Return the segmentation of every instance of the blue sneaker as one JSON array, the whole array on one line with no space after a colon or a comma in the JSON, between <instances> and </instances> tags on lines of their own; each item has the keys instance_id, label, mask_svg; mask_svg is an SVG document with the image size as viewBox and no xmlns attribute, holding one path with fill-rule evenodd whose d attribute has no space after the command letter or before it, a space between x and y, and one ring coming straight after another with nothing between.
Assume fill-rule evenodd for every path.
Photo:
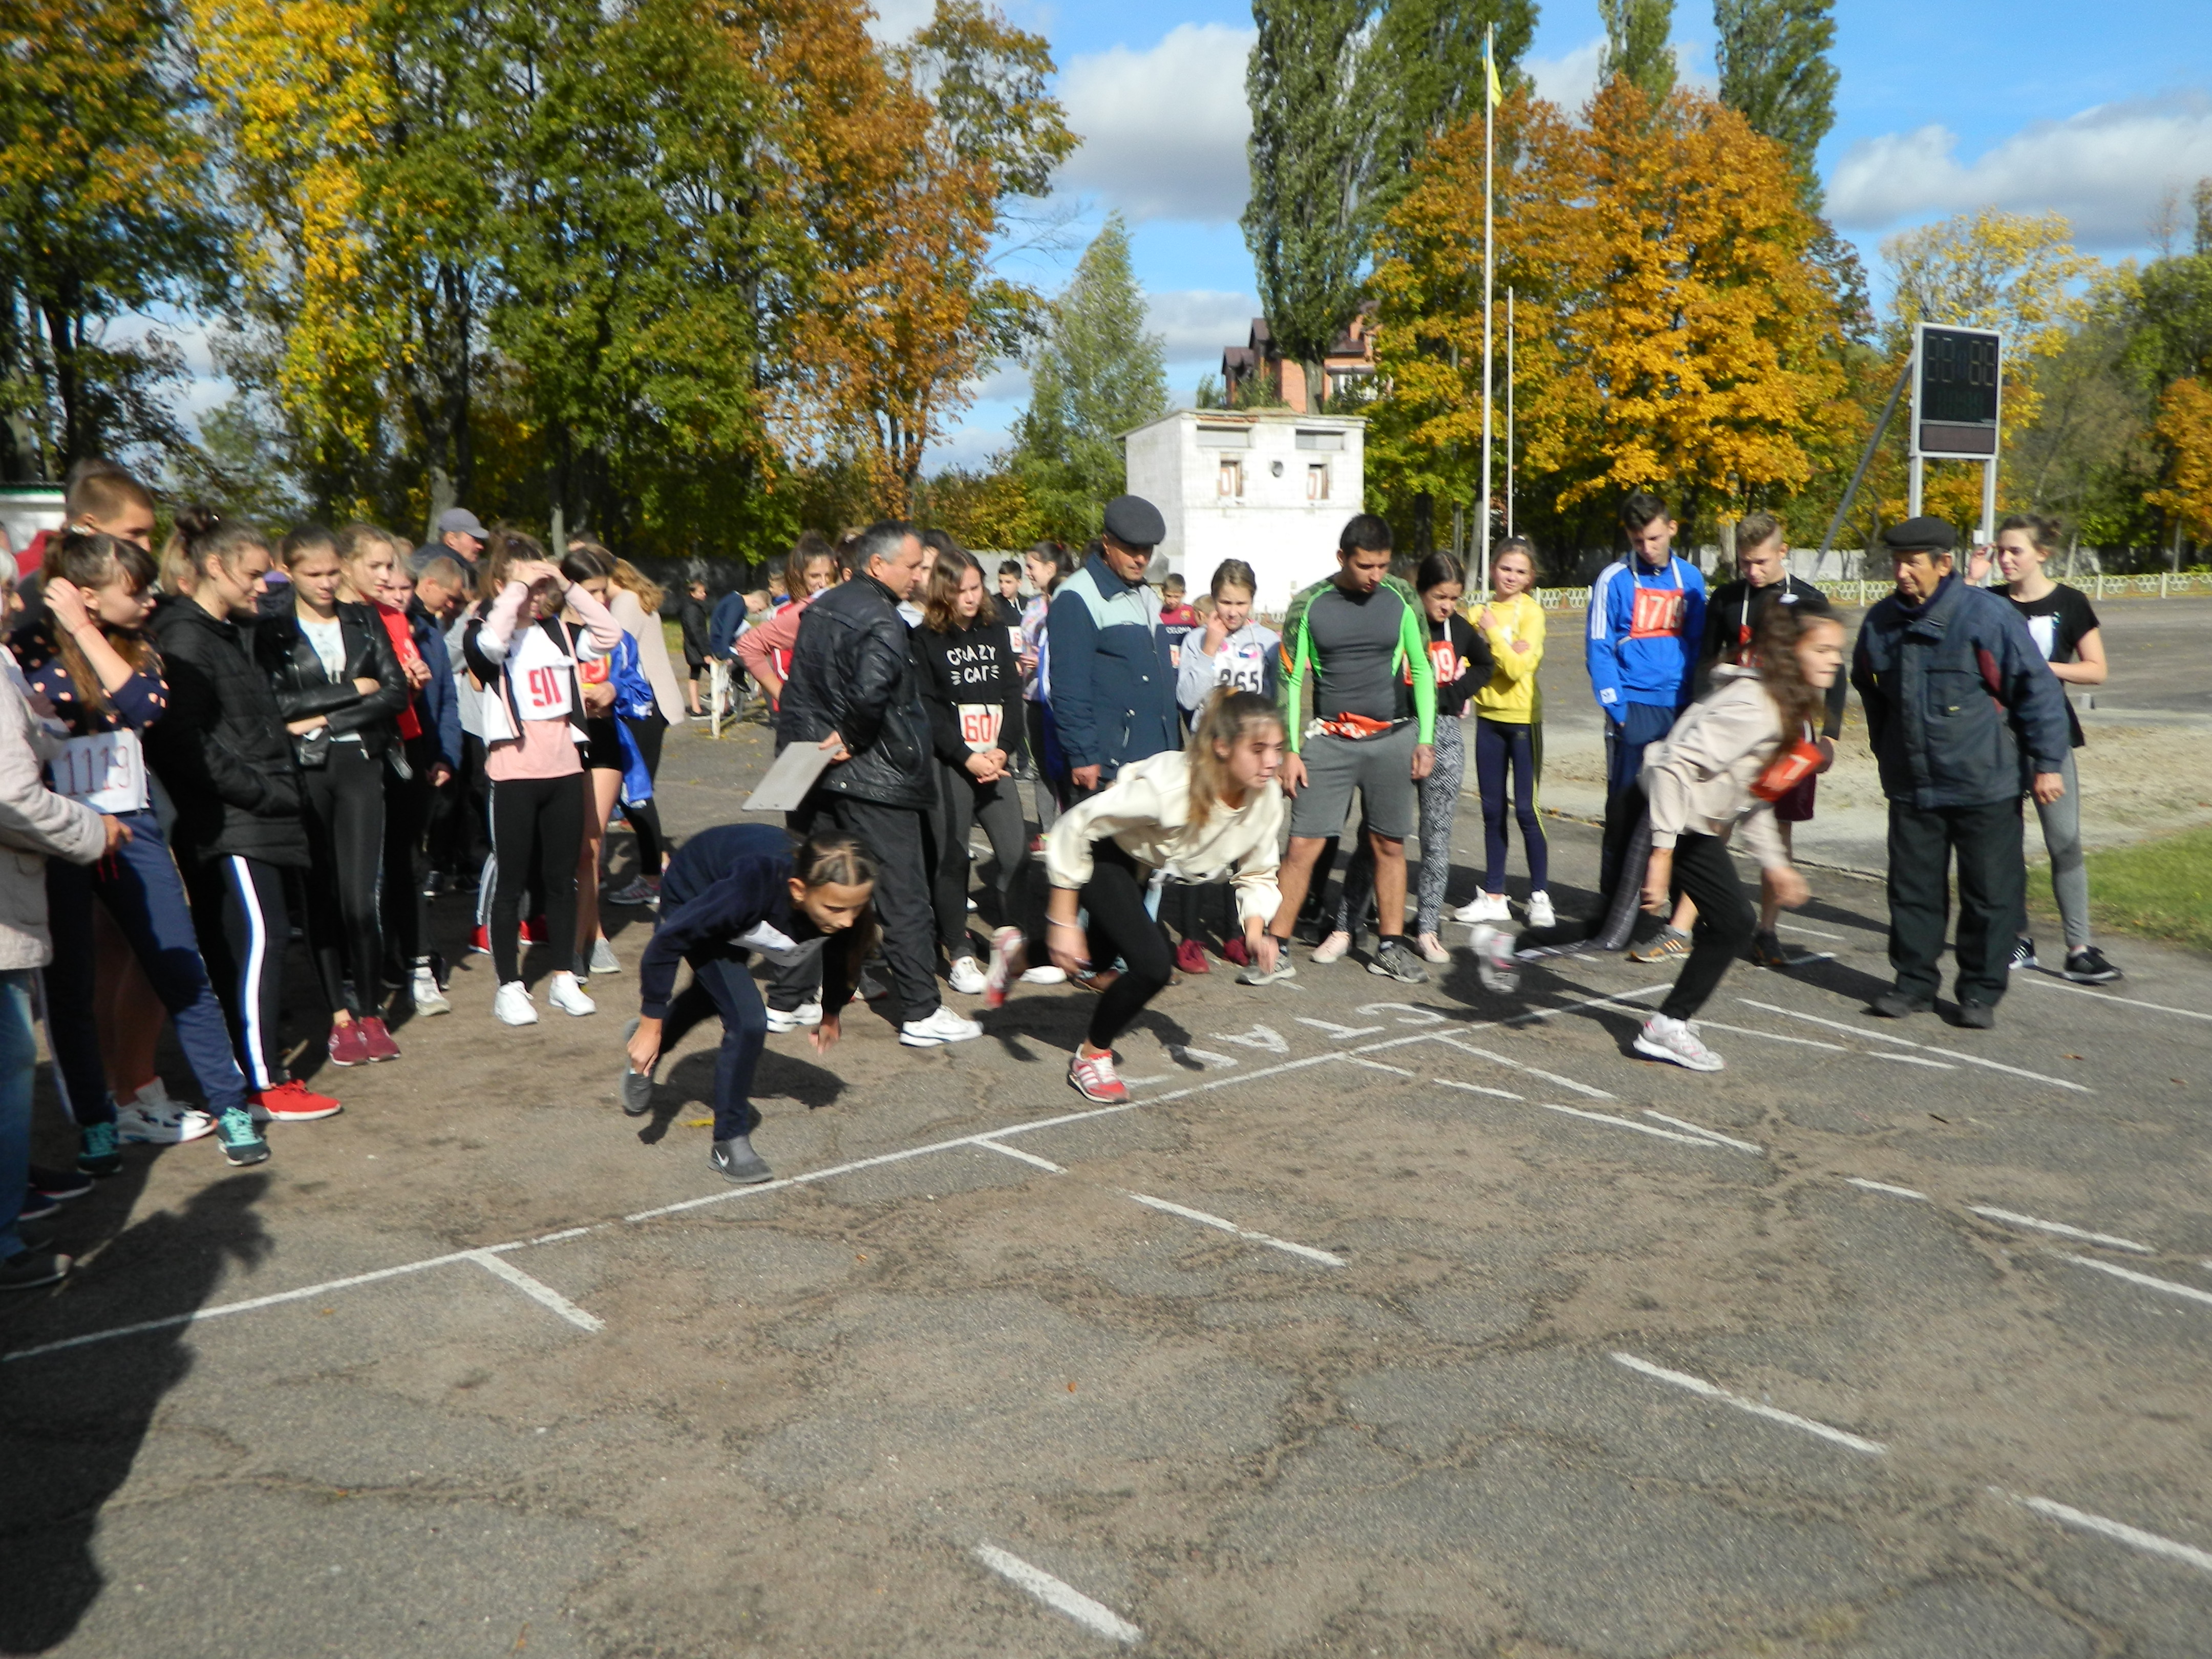
<instances>
[{"instance_id":1,"label":"blue sneaker","mask_svg":"<svg viewBox=\"0 0 2212 1659\"><path fill-rule=\"evenodd\" d=\"M258 1130L249 1109L234 1108L222 1111L217 1118L216 1134L228 1163L235 1167L251 1166L269 1159L270 1149Z\"/></svg>"},{"instance_id":2,"label":"blue sneaker","mask_svg":"<svg viewBox=\"0 0 2212 1659\"><path fill-rule=\"evenodd\" d=\"M119 1171L121 1165L118 1130L114 1121L109 1121L80 1126L80 1149L76 1165L81 1173L95 1177L109 1176Z\"/></svg>"}]
</instances>

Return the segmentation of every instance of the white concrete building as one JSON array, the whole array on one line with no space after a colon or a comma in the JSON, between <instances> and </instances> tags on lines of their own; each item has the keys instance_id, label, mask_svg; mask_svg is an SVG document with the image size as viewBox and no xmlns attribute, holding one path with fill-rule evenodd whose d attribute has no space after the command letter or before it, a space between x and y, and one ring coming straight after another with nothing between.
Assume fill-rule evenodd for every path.
<instances>
[{"instance_id":1,"label":"white concrete building","mask_svg":"<svg viewBox=\"0 0 2212 1659\"><path fill-rule=\"evenodd\" d=\"M1229 557L1249 562L1259 581L1256 609L1279 615L1297 589L1334 572L1339 532L1348 518L1364 510L1364 418L1311 416L1285 410L1235 411L1182 410L1125 434L1127 490L1157 505L1166 523L1166 538L1160 549L1168 569L1182 574L1193 598L1206 591L1216 564Z\"/></svg>"}]
</instances>

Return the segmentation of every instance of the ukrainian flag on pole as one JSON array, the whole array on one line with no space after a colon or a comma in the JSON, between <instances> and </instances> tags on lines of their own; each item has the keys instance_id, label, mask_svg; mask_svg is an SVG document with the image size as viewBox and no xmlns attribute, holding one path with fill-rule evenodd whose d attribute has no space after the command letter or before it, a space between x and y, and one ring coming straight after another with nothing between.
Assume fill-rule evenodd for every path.
<instances>
[{"instance_id":1,"label":"ukrainian flag on pole","mask_svg":"<svg viewBox=\"0 0 2212 1659\"><path fill-rule=\"evenodd\" d=\"M1493 108L1502 104L1503 95L1500 81L1496 70L1491 41L1486 38L1485 55L1488 103Z\"/></svg>"}]
</instances>

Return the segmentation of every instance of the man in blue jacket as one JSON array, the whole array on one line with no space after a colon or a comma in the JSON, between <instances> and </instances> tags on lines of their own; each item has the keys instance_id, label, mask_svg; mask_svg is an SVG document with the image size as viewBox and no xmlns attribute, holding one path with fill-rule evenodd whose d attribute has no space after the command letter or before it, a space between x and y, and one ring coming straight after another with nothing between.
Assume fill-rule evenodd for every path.
<instances>
[{"instance_id":1,"label":"man in blue jacket","mask_svg":"<svg viewBox=\"0 0 2212 1659\"><path fill-rule=\"evenodd\" d=\"M1599 881L1603 901L1592 934L1620 933L1606 940L1612 949L1626 940L1622 921L1632 921L1637 913L1632 904L1622 917L1614 897L1640 893L1643 866L1627 854L1647 806L1639 780L1645 748L1667 734L1678 714L1691 701L1698 645L1703 635L1706 592L1698 568L1672 554L1671 543L1679 528L1660 497L1638 490L1624 501L1620 517L1631 551L1604 568L1593 583L1588 612L1586 660L1593 690L1607 720L1607 793ZM1680 913L1661 955L1687 955L1686 921Z\"/></svg>"},{"instance_id":2,"label":"man in blue jacket","mask_svg":"<svg viewBox=\"0 0 2212 1659\"><path fill-rule=\"evenodd\" d=\"M2008 983L2009 956L2024 905L2023 793L2047 805L2063 796L2063 764L2070 740L2064 695L2013 605L1960 580L1954 569L1954 530L1946 522L1924 516L1891 527L1881 538L1893 561L1897 591L1870 610L1858 634L1850 681L1861 696L1889 809L1887 893L1892 915L1889 951L1896 987L1873 1002L1874 1012L1895 1018L1933 1009L1948 915L1948 872L1955 853L1960 908L1954 948L1960 1024L1987 1030Z\"/></svg>"},{"instance_id":3,"label":"man in blue jacket","mask_svg":"<svg viewBox=\"0 0 2212 1659\"><path fill-rule=\"evenodd\" d=\"M1050 704L1058 740L1076 789L1087 793L1111 783L1122 764L1181 746L1181 722L1176 705L1176 672L1157 595L1143 580L1154 549L1165 535L1164 520L1152 503L1125 495L1107 503L1103 537L1083 568L1060 586L1052 600L1047 629L1051 655Z\"/></svg>"}]
</instances>

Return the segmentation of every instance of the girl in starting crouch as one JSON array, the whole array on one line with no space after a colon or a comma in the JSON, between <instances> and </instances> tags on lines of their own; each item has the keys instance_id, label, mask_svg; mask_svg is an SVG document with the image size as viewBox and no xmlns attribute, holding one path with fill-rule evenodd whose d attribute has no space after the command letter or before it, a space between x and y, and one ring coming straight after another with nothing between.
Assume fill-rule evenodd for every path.
<instances>
[{"instance_id":1,"label":"girl in starting crouch","mask_svg":"<svg viewBox=\"0 0 2212 1659\"><path fill-rule=\"evenodd\" d=\"M1223 689L1206 705L1187 747L1125 765L1112 786L1072 805L1045 839L1049 882L1048 945L1054 963L1102 993L1085 1040L1070 1061L1069 1084L1088 1100L1115 1104L1129 1098L1115 1070L1111 1045L1172 976L1173 958L1164 932L1145 910L1146 887L1157 870L1192 884L1231 879L1236 890L1246 950L1262 971L1273 972L1279 945L1265 930L1280 900L1276 878L1285 812L1278 779L1286 741L1279 705L1251 691ZM1085 909L1103 947L1095 951L1078 915ZM1093 973L1093 961L1112 961L1118 954L1127 970Z\"/></svg>"},{"instance_id":2,"label":"girl in starting crouch","mask_svg":"<svg viewBox=\"0 0 2212 1659\"><path fill-rule=\"evenodd\" d=\"M619 1095L625 1114L642 1116L651 1107L653 1071L660 1057L711 1012L719 1015L724 1030L714 1080L712 1166L732 1182L749 1184L769 1180L772 1171L749 1144L758 1119L749 1096L768 1030L767 1012L748 965L751 952L784 967L818 956L825 992L821 1018L807 1036L817 1054L839 1041L841 1014L878 934L872 903L878 866L855 839L830 832L819 833L794 848L786 830L770 824L732 824L701 832L684 842L663 874L659 924L640 961L641 1015L630 1030ZM690 963L693 979L680 994L673 993L678 963Z\"/></svg>"},{"instance_id":3,"label":"girl in starting crouch","mask_svg":"<svg viewBox=\"0 0 2212 1659\"><path fill-rule=\"evenodd\" d=\"M1645 911L1664 917L1684 894L1698 908L1688 959L1670 994L1633 1042L1637 1053L1701 1072L1723 1070L1724 1060L1704 1044L1692 1021L1735 959L1749 946L1757 927L1757 914L1729 858L1730 829L1740 827L1740 842L1759 862L1780 904L1795 909L1809 896L1776 828L1772 804L1818 769L1825 758L1811 739L1825 716L1825 692L1844 667L1844 627L1824 605L1769 605L1757 628L1751 665L1718 665L1710 690L1679 717L1666 738L1650 746L1640 776L1650 802L1652 848L1642 897ZM1487 989L1510 993L1518 983L1518 941L1492 925L1480 924L1472 937L1480 975Z\"/></svg>"}]
</instances>

